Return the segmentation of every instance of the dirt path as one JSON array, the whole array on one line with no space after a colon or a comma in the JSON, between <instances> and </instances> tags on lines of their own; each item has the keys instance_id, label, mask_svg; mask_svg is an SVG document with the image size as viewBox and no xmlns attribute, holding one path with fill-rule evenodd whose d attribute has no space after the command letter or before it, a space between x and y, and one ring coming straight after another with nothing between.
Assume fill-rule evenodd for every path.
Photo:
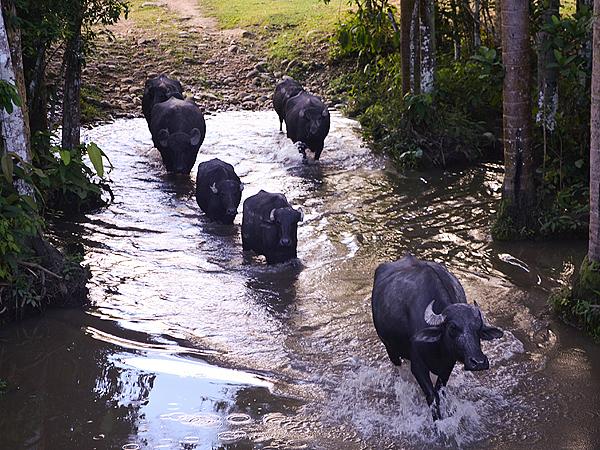
<instances>
[{"instance_id":1,"label":"dirt path","mask_svg":"<svg viewBox=\"0 0 600 450\"><path fill-rule=\"evenodd\" d=\"M267 51L263 37L254 32L240 29L220 30L216 20L203 15L196 0L158 0L141 3L135 1L129 19L123 19L112 28L113 40L103 37L99 39L97 52L84 70L84 100L93 107L88 110L90 118L100 109L107 117L136 117L141 115L141 97L145 80L160 73L164 73L180 80L187 91L205 111L210 112L237 109L266 109L271 107L271 95L277 80L284 74L289 62L275 63L266 59ZM309 74L307 78L308 87L321 94L325 72L323 64L303 64Z\"/></svg>"}]
</instances>

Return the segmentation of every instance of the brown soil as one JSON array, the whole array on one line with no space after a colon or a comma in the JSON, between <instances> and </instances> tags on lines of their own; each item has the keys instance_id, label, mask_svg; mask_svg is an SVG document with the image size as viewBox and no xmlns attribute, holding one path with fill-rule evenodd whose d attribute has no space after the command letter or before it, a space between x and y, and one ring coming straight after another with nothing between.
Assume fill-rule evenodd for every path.
<instances>
[{"instance_id":1,"label":"brown soil","mask_svg":"<svg viewBox=\"0 0 600 450\"><path fill-rule=\"evenodd\" d=\"M123 19L110 29L114 37L103 36L98 39L97 50L84 70L83 99L109 117L141 117L141 100L144 84L147 78L163 73L181 81L187 91L205 111L210 112L238 109L271 109L271 95L277 81L285 74L298 76L308 89L323 97L328 65L318 62L268 60L264 36L265 30L220 30L215 19L204 17L198 7L196 0L158 0L133 6L153 19L137 22L131 19ZM326 61L326 56L320 48L320 55L312 61ZM93 113L85 118L93 120L97 119Z\"/></svg>"}]
</instances>

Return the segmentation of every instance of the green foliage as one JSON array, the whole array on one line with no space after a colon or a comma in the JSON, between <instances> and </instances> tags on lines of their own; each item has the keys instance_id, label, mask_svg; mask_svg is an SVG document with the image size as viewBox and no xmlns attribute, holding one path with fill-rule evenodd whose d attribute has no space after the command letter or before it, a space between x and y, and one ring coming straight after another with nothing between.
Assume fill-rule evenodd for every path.
<instances>
[{"instance_id":1,"label":"green foliage","mask_svg":"<svg viewBox=\"0 0 600 450\"><path fill-rule=\"evenodd\" d=\"M388 0L355 0L348 3L356 5L356 11L347 20L339 25L335 37L338 44L338 56L354 56L370 58L388 55L400 47L400 31L395 21L395 7L391 5Z\"/></svg>"},{"instance_id":2,"label":"green foliage","mask_svg":"<svg viewBox=\"0 0 600 450\"><path fill-rule=\"evenodd\" d=\"M43 223L38 213L37 205L32 196L20 194L15 185L19 182L31 183L31 168L16 155L11 153L6 153L1 157L2 167L2 173L0 177L0 279L10 283L16 279L15 274L19 273L18 262L29 253L27 240L40 232Z\"/></svg>"},{"instance_id":3,"label":"green foliage","mask_svg":"<svg viewBox=\"0 0 600 450\"><path fill-rule=\"evenodd\" d=\"M371 60L360 69L337 80L337 90L347 93L351 99L348 112L358 117L364 133L375 149L390 155L400 168L422 168L466 163L488 157L489 152L500 129L501 88L502 68L495 50L481 48L480 53L466 63L450 62L438 71L437 82L438 89L432 94L426 94L402 96L401 79L401 62L397 52L385 57L378 57Z\"/></svg>"},{"instance_id":4,"label":"green foliage","mask_svg":"<svg viewBox=\"0 0 600 450\"><path fill-rule=\"evenodd\" d=\"M549 303L558 314L568 322L580 327L592 336L595 340L600 340L600 264L594 262L590 262L586 256L575 278L573 289L567 288L563 288L553 293L549 299Z\"/></svg>"},{"instance_id":5,"label":"green foliage","mask_svg":"<svg viewBox=\"0 0 600 450\"><path fill-rule=\"evenodd\" d=\"M3 80L0 80L0 107L4 110L9 114L11 114L13 110L13 106L21 106L20 98L14 85L10 84Z\"/></svg>"},{"instance_id":6,"label":"green foliage","mask_svg":"<svg viewBox=\"0 0 600 450\"><path fill-rule=\"evenodd\" d=\"M538 194L542 212L539 219L540 225L540 233L544 236L579 235L583 237L587 232L589 203L588 188L589 166L589 128L590 100L589 89L591 77L591 69L585 56L586 51L585 47L589 42L591 14L587 9L573 15L561 18L553 17L551 22L540 27L550 35L548 46L543 50L551 50L556 58L556 66L559 71L559 107L556 117L556 124L553 130L544 130L543 122L538 123L534 129L534 144L536 152L541 155L542 164L538 171L540 180ZM538 116L542 113L536 109L533 113Z\"/></svg>"},{"instance_id":7,"label":"green foliage","mask_svg":"<svg viewBox=\"0 0 600 450\"><path fill-rule=\"evenodd\" d=\"M108 159L103 151L93 142L70 150L53 147L50 152L43 152L35 156L34 183L43 194L42 200L48 209L55 210L71 214L106 206L107 202L104 198L107 194L112 201L112 192L105 176L104 159ZM85 162L86 155L92 164L93 170Z\"/></svg>"}]
</instances>

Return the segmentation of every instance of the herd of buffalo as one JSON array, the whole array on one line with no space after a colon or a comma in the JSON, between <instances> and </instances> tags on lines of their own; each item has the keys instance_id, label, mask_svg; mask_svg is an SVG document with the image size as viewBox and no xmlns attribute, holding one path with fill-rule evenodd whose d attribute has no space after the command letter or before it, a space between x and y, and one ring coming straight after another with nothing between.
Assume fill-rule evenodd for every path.
<instances>
[{"instance_id":1,"label":"herd of buffalo","mask_svg":"<svg viewBox=\"0 0 600 450\"><path fill-rule=\"evenodd\" d=\"M469 372L489 369L489 362L481 349L480 341L500 338L504 332L487 324L477 304L469 305L460 281L441 264L406 255L398 261L382 264L376 269L372 297L372 311L375 328L393 364L400 365L402 357L411 361L411 370L425 395L434 420L441 418L439 391L445 386L456 363L460 361ZM156 147L168 172L189 174L196 161L197 154L206 134L206 126L202 112L192 99L184 98L182 84L163 74L146 81L142 103L142 109ZM264 255L268 264L281 263L297 257L297 227L304 217L303 210L292 208L284 194L260 191L244 200L241 232L243 250ZM287 136L296 144L305 161L307 149L313 152L315 160L319 160L330 125L330 116L326 105L317 97L305 91L297 81L287 77L274 88L273 104L280 121L280 131L285 120ZM244 186L231 165L216 158L199 164L196 179L196 201L209 219L231 225L237 214ZM434 387L429 373L438 376Z\"/></svg>"}]
</instances>

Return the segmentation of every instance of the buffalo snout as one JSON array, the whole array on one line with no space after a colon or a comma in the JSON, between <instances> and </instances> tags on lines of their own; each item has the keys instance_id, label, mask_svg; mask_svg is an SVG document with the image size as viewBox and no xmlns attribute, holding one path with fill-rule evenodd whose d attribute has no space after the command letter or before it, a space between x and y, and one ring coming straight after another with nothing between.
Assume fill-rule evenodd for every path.
<instances>
[{"instance_id":1,"label":"buffalo snout","mask_svg":"<svg viewBox=\"0 0 600 450\"><path fill-rule=\"evenodd\" d=\"M237 213L237 209L235 208L227 208L226 211L226 215L229 216L235 216Z\"/></svg>"},{"instance_id":2,"label":"buffalo snout","mask_svg":"<svg viewBox=\"0 0 600 450\"><path fill-rule=\"evenodd\" d=\"M281 238L280 241L280 245L284 247L288 247L291 246L291 240L288 238Z\"/></svg>"},{"instance_id":3,"label":"buffalo snout","mask_svg":"<svg viewBox=\"0 0 600 450\"><path fill-rule=\"evenodd\" d=\"M472 371L476 371L485 370L489 369L489 359L483 354L479 356L471 356L466 359L464 366L465 370Z\"/></svg>"}]
</instances>

